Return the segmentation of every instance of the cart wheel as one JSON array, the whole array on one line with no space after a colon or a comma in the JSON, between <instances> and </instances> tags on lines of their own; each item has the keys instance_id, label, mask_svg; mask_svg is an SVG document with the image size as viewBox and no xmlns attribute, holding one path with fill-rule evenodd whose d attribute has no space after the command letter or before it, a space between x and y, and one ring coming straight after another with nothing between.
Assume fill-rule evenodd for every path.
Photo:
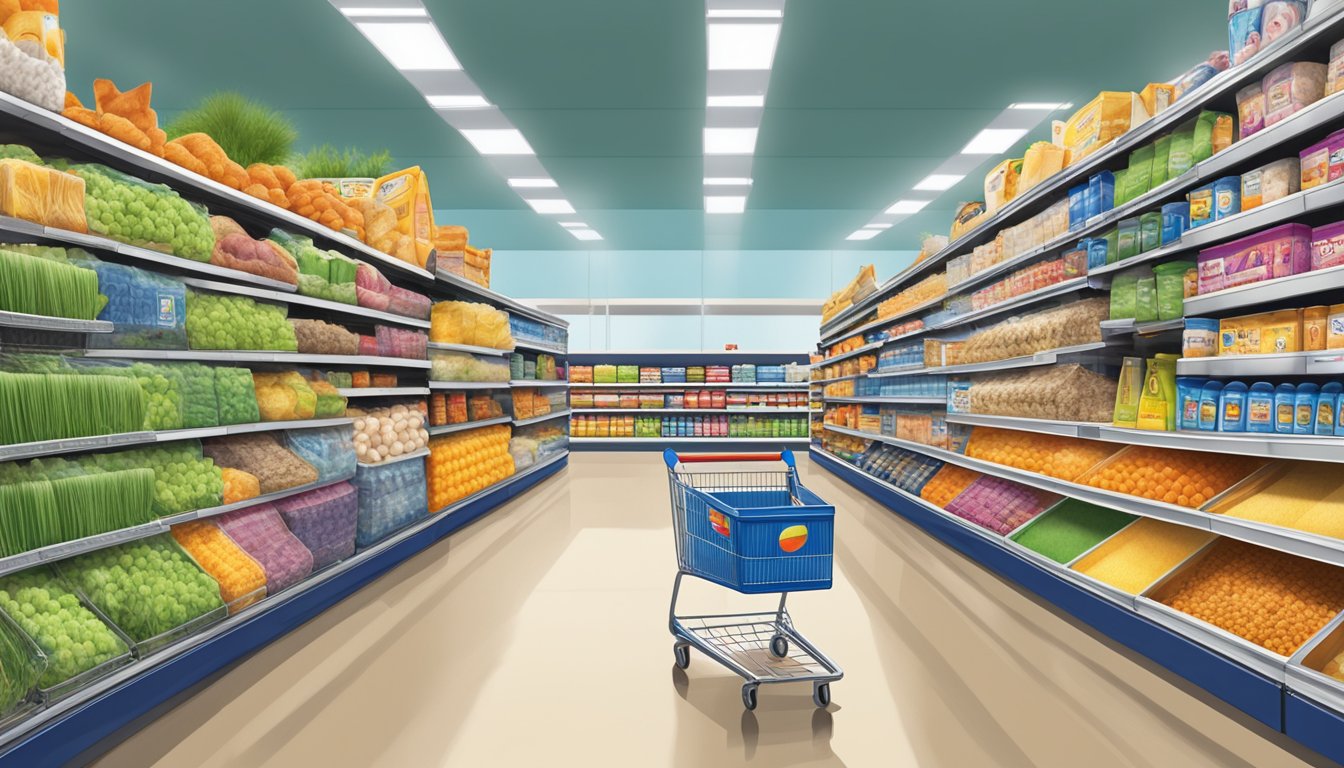
<instances>
[{"instance_id":1,"label":"cart wheel","mask_svg":"<svg viewBox=\"0 0 1344 768\"><path fill-rule=\"evenodd\" d=\"M674 654L677 667L683 670L687 669L690 662L689 645L679 643L674 645Z\"/></svg>"},{"instance_id":2,"label":"cart wheel","mask_svg":"<svg viewBox=\"0 0 1344 768\"><path fill-rule=\"evenodd\" d=\"M770 651L773 656L781 659L787 657L789 650L789 643L787 637L780 635L776 635L771 639L770 646Z\"/></svg>"},{"instance_id":3,"label":"cart wheel","mask_svg":"<svg viewBox=\"0 0 1344 768\"><path fill-rule=\"evenodd\" d=\"M742 689L742 696L744 707L750 711L754 711L757 705L757 684L745 684Z\"/></svg>"},{"instance_id":4,"label":"cart wheel","mask_svg":"<svg viewBox=\"0 0 1344 768\"><path fill-rule=\"evenodd\" d=\"M816 707L823 709L829 706L831 699L829 683L824 683L814 686L813 700Z\"/></svg>"}]
</instances>

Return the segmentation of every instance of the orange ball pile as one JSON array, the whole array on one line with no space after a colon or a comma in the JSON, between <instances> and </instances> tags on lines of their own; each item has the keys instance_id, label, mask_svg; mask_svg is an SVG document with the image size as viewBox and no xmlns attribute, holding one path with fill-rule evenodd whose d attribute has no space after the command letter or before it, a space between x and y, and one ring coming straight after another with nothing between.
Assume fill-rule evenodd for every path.
<instances>
[{"instance_id":1,"label":"orange ball pile","mask_svg":"<svg viewBox=\"0 0 1344 768\"><path fill-rule=\"evenodd\" d=\"M1120 449L1118 445L1069 437L1037 434L995 428L975 427L966 449L967 456L1048 476L1067 481L1072 481L1094 466Z\"/></svg>"},{"instance_id":2,"label":"orange ball pile","mask_svg":"<svg viewBox=\"0 0 1344 768\"><path fill-rule=\"evenodd\" d=\"M1222 539L1213 545L1209 553L1182 575L1179 582L1163 601L1167 605L1242 637L1282 656L1290 656L1323 628L1344 606L1344 573L1338 567L1229 539Z\"/></svg>"},{"instance_id":3,"label":"orange ball pile","mask_svg":"<svg viewBox=\"0 0 1344 768\"><path fill-rule=\"evenodd\" d=\"M434 438L429 441L428 480L430 510L438 510L512 476L516 469L509 449L512 428L507 425L495 425Z\"/></svg>"},{"instance_id":4,"label":"orange ball pile","mask_svg":"<svg viewBox=\"0 0 1344 768\"><path fill-rule=\"evenodd\" d=\"M258 562L249 555L240 547L212 521L202 520L173 525L171 531L174 538L219 585L221 597L230 605L230 612L234 613L252 604L265 594L262 590L267 584L265 572ZM236 604L239 599L254 593L258 593L252 599Z\"/></svg>"},{"instance_id":5,"label":"orange ball pile","mask_svg":"<svg viewBox=\"0 0 1344 768\"><path fill-rule=\"evenodd\" d=\"M951 464L945 464L925 485L920 492L921 498L938 507L944 507L961 493L973 482L983 476L979 472Z\"/></svg>"},{"instance_id":6,"label":"orange ball pile","mask_svg":"<svg viewBox=\"0 0 1344 768\"><path fill-rule=\"evenodd\" d=\"M1082 481L1089 486L1186 507L1198 508L1212 498L1241 480L1264 464L1263 460L1233 455L1201 453L1149 447L1132 446L1127 448L1111 462Z\"/></svg>"}]
</instances>

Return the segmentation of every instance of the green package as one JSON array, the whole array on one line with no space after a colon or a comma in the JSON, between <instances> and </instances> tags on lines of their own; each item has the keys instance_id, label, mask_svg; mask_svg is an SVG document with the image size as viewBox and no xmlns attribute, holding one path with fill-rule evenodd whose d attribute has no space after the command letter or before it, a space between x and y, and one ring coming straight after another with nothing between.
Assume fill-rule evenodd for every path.
<instances>
[{"instance_id":1,"label":"green package","mask_svg":"<svg viewBox=\"0 0 1344 768\"><path fill-rule=\"evenodd\" d=\"M1153 144L1149 144L1136 150L1130 154L1128 171L1126 175L1126 180L1130 188L1128 199L1133 199L1148 192L1152 187L1152 169L1155 153Z\"/></svg>"},{"instance_id":2,"label":"green package","mask_svg":"<svg viewBox=\"0 0 1344 768\"><path fill-rule=\"evenodd\" d=\"M1171 140L1168 163L1168 178L1173 179L1179 177L1193 167L1192 149L1194 138L1194 121L1189 121L1171 135Z\"/></svg>"},{"instance_id":3,"label":"green package","mask_svg":"<svg viewBox=\"0 0 1344 768\"><path fill-rule=\"evenodd\" d=\"M1182 317L1184 313L1183 307L1185 276L1189 270L1196 268L1196 261L1176 261L1154 267L1156 286L1157 314L1159 320L1172 320Z\"/></svg>"},{"instance_id":4,"label":"green package","mask_svg":"<svg viewBox=\"0 0 1344 768\"><path fill-rule=\"evenodd\" d=\"M1200 112L1195 121L1191 151L1193 163L1198 163L1208 159L1218 150L1230 144L1233 124L1230 114L1205 110Z\"/></svg>"},{"instance_id":5,"label":"green package","mask_svg":"<svg viewBox=\"0 0 1344 768\"><path fill-rule=\"evenodd\" d=\"M1114 180L1113 207L1119 207L1133 198L1132 190L1128 181L1129 173L1129 169L1121 169L1113 172Z\"/></svg>"},{"instance_id":6,"label":"green package","mask_svg":"<svg viewBox=\"0 0 1344 768\"><path fill-rule=\"evenodd\" d=\"M1119 261L1118 246L1118 230L1113 228L1100 237L1106 241L1106 263L1109 264Z\"/></svg>"},{"instance_id":7,"label":"green package","mask_svg":"<svg viewBox=\"0 0 1344 768\"><path fill-rule=\"evenodd\" d=\"M1138 273L1130 272L1118 275L1113 279L1110 294L1110 311L1109 320L1134 319L1137 294Z\"/></svg>"},{"instance_id":8,"label":"green package","mask_svg":"<svg viewBox=\"0 0 1344 768\"><path fill-rule=\"evenodd\" d=\"M1156 278L1150 269L1146 274L1139 274L1136 284L1134 319L1140 323L1155 322L1159 319L1156 283Z\"/></svg>"},{"instance_id":9,"label":"green package","mask_svg":"<svg viewBox=\"0 0 1344 768\"><path fill-rule=\"evenodd\" d=\"M1137 428L1138 410L1144 382L1144 363L1142 358L1125 356L1118 382L1116 399L1113 414L1113 424L1118 427L1129 428Z\"/></svg>"},{"instance_id":10,"label":"green package","mask_svg":"<svg viewBox=\"0 0 1344 768\"><path fill-rule=\"evenodd\" d=\"M1161 246L1162 216L1160 212L1153 211L1146 213L1139 217L1139 253L1148 252Z\"/></svg>"},{"instance_id":11,"label":"green package","mask_svg":"<svg viewBox=\"0 0 1344 768\"><path fill-rule=\"evenodd\" d=\"M1155 189L1173 178L1168 175L1168 166L1172 141L1172 137L1168 135L1156 140L1153 145L1154 152L1152 160L1150 180L1150 186Z\"/></svg>"},{"instance_id":12,"label":"green package","mask_svg":"<svg viewBox=\"0 0 1344 768\"><path fill-rule=\"evenodd\" d=\"M1118 259L1123 261L1139 254L1140 220L1136 217L1120 220L1117 230L1117 241Z\"/></svg>"}]
</instances>

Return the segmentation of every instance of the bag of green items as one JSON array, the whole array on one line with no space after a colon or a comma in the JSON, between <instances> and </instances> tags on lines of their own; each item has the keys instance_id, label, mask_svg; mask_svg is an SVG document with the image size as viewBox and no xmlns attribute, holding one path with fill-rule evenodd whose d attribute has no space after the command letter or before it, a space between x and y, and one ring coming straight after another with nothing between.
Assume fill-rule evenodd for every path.
<instances>
[{"instance_id":1,"label":"bag of green items","mask_svg":"<svg viewBox=\"0 0 1344 768\"><path fill-rule=\"evenodd\" d=\"M1125 189L1120 188L1118 179L1114 195L1115 205L1120 205L1147 193L1152 187L1152 167L1154 160L1155 152L1153 144L1148 144L1136 150L1130 154L1127 172L1124 177Z\"/></svg>"},{"instance_id":2,"label":"bag of green items","mask_svg":"<svg viewBox=\"0 0 1344 768\"><path fill-rule=\"evenodd\" d=\"M99 360L76 360L73 365L83 374L93 376L128 377L134 380L146 395L146 411L142 429L152 431L183 429L186 425L184 403L185 376L181 369L168 366L145 363L128 364Z\"/></svg>"},{"instance_id":3,"label":"bag of green items","mask_svg":"<svg viewBox=\"0 0 1344 768\"><path fill-rule=\"evenodd\" d=\"M1187 272L1197 267L1194 261L1177 261L1153 267L1156 280L1156 300L1157 320L1173 320L1184 316L1185 278Z\"/></svg>"},{"instance_id":4,"label":"bag of green items","mask_svg":"<svg viewBox=\"0 0 1344 768\"><path fill-rule=\"evenodd\" d=\"M196 363L178 363L164 366L179 372L182 378L183 412L183 423L185 428L197 428L219 426L219 407L215 384L215 377L210 367Z\"/></svg>"},{"instance_id":5,"label":"bag of green items","mask_svg":"<svg viewBox=\"0 0 1344 768\"><path fill-rule=\"evenodd\" d=\"M221 471L212 460L203 456L200 441L186 440L153 447L141 448L98 454L93 458L98 466L110 470L120 470L130 468L148 468L153 472L154 482L153 515L160 517L218 506L223 503L223 483Z\"/></svg>"},{"instance_id":6,"label":"bag of green items","mask_svg":"<svg viewBox=\"0 0 1344 768\"><path fill-rule=\"evenodd\" d=\"M1139 271L1137 278L1135 296L1135 320L1139 323L1155 322L1159 319L1157 303L1156 279L1150 268Z\"/></svg>"},{"instance_id":7,"label":"bag of green items","mask_svg":"<svg viewBox=\"0 0 1344 768\"><path fill-rule=\"evenodd\" d=\"M1134 319L1136 309L1138 274L1132 271L1119 274L1113 279L1110 294L1110 320Z\"/></svg>"},{"instance_id":8,"label":"bag of green items","mask_svg":"<svg viewBox=\"0 0 1344 768\"><path fill-rule=\"evenodd\" d=\"M91 466L86 472L49 480L42 478L40 471L31 473L25 481L0 483L0 555L11 556L41 548L152 522L151 504L154 492L154 472L145 468L108 472Z\"/></svg>"},{"instance_id":9,"label":"bag of green items","mask_svg":"<svg viewBox=\"0 0 1344 768\"><path fill-rule=\"evenodd\" d=\"M249 369L217 367L213 369L215 393L217 399L219 424L227 425L255 423L261 421L252 373Z\"/></svg>"},{"instance_id":10,"label":"bag of green items","mask_svg":"<svg viewBox=\"0 0 1344 768\"><path fill-rule=\"evenodd\" d=\"M0 677L0 718L5 718L19 710L30 698L46 669L47 660L30 638L7 618L0 621L0 669L4 670Z\"/></svg>"},{"instance_id":11,"label":"bag of green items","mask_svg":"<svg viewBox=\"0 0 1344 768\"><path fill-rule=\"evenodd\" d=\"M43 249L49 256L26 253L22 247L0 246L0 311L86 320L95 320L107 301L99 292L99 278L95 272L70 263L65 257L64 249L52 248Z\"/></svg>"},{"instance_id":12,"label":"bag of green items","mask_svg":"<svg viewBox=\"0 0 1344 768\"><path fill-rule=\"evenodd\" d=\"M51 697L70 691L52 692L57 686L117 659L129 660L129 647L116 631L102 620L46 566L26 570L0 579L0 609L46 654L47 666L37 684ZM6 674L11 673L6 661L2 661ZM86 685L91 680L81 679L76 685ZM109 665L105 673L119 665Z\"/></svg>"},{"instance_id":13,"label":"bag of green items","mask_svg":"<svg viewBox=\"0 0 1344 768\"><path fill-rule=\"evenodd\" d=\"M151 184L98 164L78 164L69 166L69 172L85 180L85 202L88 227L90 231L119 241L200 262L209 262L215 245L215 237L205 210L188 202L165 185Z\"/></svg>"},{"instance_id":14,"label":"bag of green items","mask_svg":"<svg viewBox=\"0 0 1344 768\"><path fill-rule=\"evenodd\" d=\"M1172 133L1168 159L1167 178L1172 179L1177 178L1188 171L1194 165L1193 150L1195 127L1194 121L1189 121Z\"/></svg>"},{"instance_id":15,"label":"bag of green items","mask_svg":"<svg viewBox=\"0 0 1344 768\"><path fill-rule=\"evenodd\" d=\"M1152 146L1154 150L1151 167L1150 178L1150 189L1155 189L1164 184L1169 180L1168 172L1172 137L1168 135L1156 140Z\"/></svg>"},{"instance_id":16,"label":"bag of green items","mask_svg":"<svg viewBox=\"0 0 1344 768\"><path fill-rule=\"evenodd\" d=\"M90 334L89 341L90 347L110 349L185 349L187 345L186 322L186 288L180 279L124 265L105 262L79 249L69 249L64 253L69 262L92 270L97 274L100 289L107 300L96 319L112 322L115 330L109 334Z\"/></svg>"},{"instance_id":17,"label":"bag of green items","mask_svg":"<svg viewBox=\"0 0 1344 768\"><path fill-rule=\"evenodd\" d=\"M1230 114L1209 111L1205 110L1200 112L1195 121L1192 135L1191 154L1193 163L1198 163L1208 159L1213 155L1231 145L1233 139L1234 121Z\"/></svg>"},{"instance_id":18,"label":"bag of green items","mask_svg":"<svg viewBox=\"0 0 1344 768\"><path fill-rule=\"evenodd\" d=\"M335 251L328 251L317 248L310 238L291 234L275 228L268 237L287 251L295 260L298 266L298 294L354 305L357 305L356 275L359 267L357 262Z\"/></svg>"},{"instance_id":19,"label":"bag of green items","mask_svg":"<svg viewBox=\"0 0 1344 768\"><path fill-rule=\"evenodd\" d=\"M261 303L247 297L208 293L192 290L187 295L186 330L189 344L192 349L209 350L267 350L297 352L297 341L293 328L287 321L287 309L282 305Z\"/></svg>"},{"instance_id":20,"label":"bag of green items","mask_svg":"<svg viewBox=\"0 0 1344 768\"><path fill-rule=\"evenodd\" d=\"M339 418L345 416L348 402L346 397L342 396L338 389L325 380L310 380L309 384L316 396L316 404L314 414L314 418Z\"/></svg>"},{"instance_id":21,"label":"bag of green items","mask_svg":"<svg viewBox=\"0 0 1344 768\"><path fill-rule=\"evenodd\" d=\"M141 431L146 420L147 398L138 383L128 377L82 376L57 356L30 356L6 355L0 362L0 445Z\"/></svg>"}]
</instances>

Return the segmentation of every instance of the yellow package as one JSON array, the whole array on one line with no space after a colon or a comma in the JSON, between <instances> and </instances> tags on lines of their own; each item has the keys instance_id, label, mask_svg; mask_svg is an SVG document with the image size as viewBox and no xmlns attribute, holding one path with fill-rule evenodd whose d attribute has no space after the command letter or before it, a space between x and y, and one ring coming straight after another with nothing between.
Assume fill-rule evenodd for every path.
<instances>
[{"instance_id":1,"label":"yellow package","mask_svg":"<svg viewBox=\"0 0 1344 768\"><path fill-rule=\"evenodd\" d=\"M1290 309L1258 315L1260 328L1260 345L1257 351L1262 354L1266 354L1302 351L1302 309Z\"/></svg>"},{"instance_id":2,"label":"yellow package","mask_svg":"<svg viewBox=\"0 0 1344 768\"><path fill-rule=\"evenodd\" d=\"M1014 198L1017 192L1017 182L1023 166L1023 159L1006 159L987 174L984 181L985 203L987 212L991 215Z\"/></svg>"},{"instance_id":3,"label":"yellow package","mask_svg":"<svg viewBox=\"0 0 1344 768\"><path fill-rule=\"evenodd\" d=\"M1102 92L1099 96L1077 111L1066 123L1064 134L1064 147L1070 151L1070 162L1077 162L1105 146L1132 128L1146 121L1150 117L1138 95L1130 92Z\"/></svg>"},{"instance_id":4,"label":"yellow package","mask_svg":"<svg viewBox=\"0 0 1344 768\"><path fill-rule=\"evenodd\" d=\"M1259 330L1248 321L1248 317L1224 319L1220 321L1217 355L1231 355L1248 354L1259 351Z\"/></svg>"},{"instance_id":5,"label":"yellow package","mask_svg":"<svg viewBox=\"0 0 1344 768\"><path fill-rule=\"evenodd\" d=\"M38 10L23 10L10 14L3 23L5 33L11 42L28 56L41 60L54 60L64 69L64 38L56 15Z\"/></svg>"},{"instance_id":6,"label":"yellow package","mask_svg":"<svg viewBox=\"0 0 1344 768\"><path fill-rule=\"evenodd\" d=\"M375 182L376 199L392 208L397 217L399 231L415 240L416 261L422 268L427 265L429 253L433 250L433 240L435 233L432 204L426 178L419 165L381 177Z\"/></svg>"},{"instance_id":7,"label":"yellow package","mask_svg":"<svg viewBox=\"0 0 1344 768\"><path fill-rule=\"evenodd\" d=\"M965 233L977 227L988 215L983 202L976 201L962 204L954 218L950 233L950 239L955 240Z\"/></svg>"},{"instance_id":8,"label":"yellow package","mask_svg":"<svg viewBox=\"0 0 1344 768\"><path fill-rule=\"evenodd\" d=\"M1344 349L1344 304L1330 305L1328 311L1326 331L1327 331L1327 349Z\"/></svg>"},{"instance_id":9,"label":"yellow package","mask_svg":"<svg viewBox=\"0 0 1344 768\"><path fill-rule=\"evenodd\" d=\"M0 163L0 214L31 221L55 228L79 232L88 232L85 208L85 183L77 176L16 159L2 159Z\"/></svg>"},{"instance_id":10,"label":"yellow package","mask_svg":"<svg viewBox=\"0 0 1344 768\"><path fill-rule=\"evenodd\" d=\"M1021 173L1017 181L1016 195L1020 195L1027 190L1044 181L1065 167L1066 151L1050 142L1036 142L1027 149L1023 158Z\"/></svg>"},{"instance_id":11,"label":"yellow package","mask_svg":"<svg viewBox=\"0 0 1344 768\"><path fill-rule=\"evenodd\" d=\"M1176 101L1175 85L1167 83L1149 83L1140 94L1140 99L1149 117L1155 117Z\"/></svg>"}]
</instances>

